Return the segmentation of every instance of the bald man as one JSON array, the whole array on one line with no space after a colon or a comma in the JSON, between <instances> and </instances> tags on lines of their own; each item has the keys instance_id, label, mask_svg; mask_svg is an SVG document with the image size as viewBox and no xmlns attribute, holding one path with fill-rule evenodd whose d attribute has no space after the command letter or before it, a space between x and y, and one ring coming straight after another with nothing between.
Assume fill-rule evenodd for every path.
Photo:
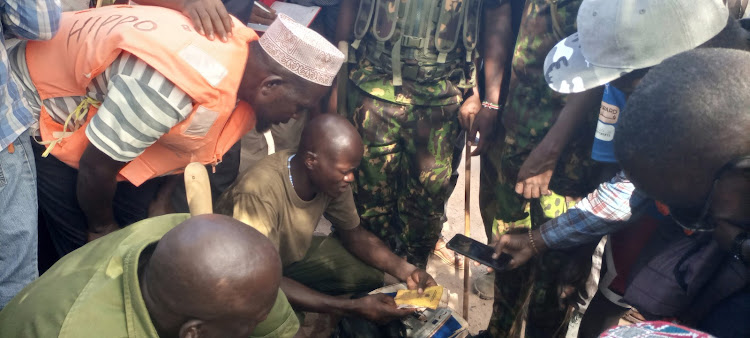
<instances>
[{"instance_id":1,"label":"bald man","mask_svg":"<svg viewBox=\"0 0 750 338\"><path fill-rule=\"evenodd\" d=\"M272 243L257 231L229 217L218 215L202 215L191 218L186 214L173 214L145 220L84 246L63 258L42 276L19 293L0 313L0 337L239 337L259 336L292 337L300 325L279 287L281 278L280 258Z\"/></svg>"},{"instance_id":2,"label":"bald man","mask_svg":"<svg viewBox=\"0 0 750 338\"><path fill-rule=\"evenodd\" d=\"M364 155L362 140L354 127L340 116L328 114L312 119L302 132L300 146L297 152L283 151L265 158L241 176L219 200L217 212L233 216L263 233L278 247L284 269L281 287L296 310L358 316L378 322L385 322L408 315L411 311L397 309L392 298L384 295L375 295L353 300L338 298L331 295L369 291L383 285L383 271L407 283L413 290L436 284L430 275L392 253L379 239L359 225L360 220L355 207L350 184L353 180L353 173ZM334 235L325 237L312 234L319 220L324 214L335 228Z\"/></svg>"}]
</instances>

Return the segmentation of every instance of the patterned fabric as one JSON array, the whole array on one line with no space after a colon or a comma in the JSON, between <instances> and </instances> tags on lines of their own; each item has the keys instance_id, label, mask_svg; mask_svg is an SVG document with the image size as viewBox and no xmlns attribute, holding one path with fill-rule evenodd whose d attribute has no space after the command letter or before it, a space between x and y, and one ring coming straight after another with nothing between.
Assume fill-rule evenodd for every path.
<instances>
[{"instance_id":1,"label":"patterned fabric","mask_svg":"<svg viewBox=\"0 0 750 338\"><path fill-rule=\"evenodd\" d=\"M379 99L394 103L424 106L443 106L461 103L462 99L461 90L454 83L447 79L433 82L419 83L412 81L404 81L403 85L398 87L393 86L393 75L378 71L372 65L369 60L361 60L359 64L351 73L349 77L361 90Z\"/></svg>"},{"instance_id":2,"label":"patterned fabric","mask_svg":"<svg viewBox=\"0 0 750 338\"><path fill-rule=\"evenodd\" d=\"M61 11L60 0L38 0L34 1L2 0L2 26L0 30L3 36L7 35L30 40L44 40L51 39L58 30ZM5 50L5 40L0 37L0 99L0 139L0 150L4 149L35 122L32 114L22 101L17 85L10 80L8 61L8 56Z\"/></svg>"},{"instance_id":3,"label":"patterned fabric","mask_svg":"<svg viewBox=\"0 0 750 338\"><path fill-rule=\"evenodd\" d=\"M599 338L682 338L686 337L693 338L712 338L712 335L680 325L668 322L658 321L644 322L631 325L615 327L603 333Z\"/></svg>"},{"instance_id":4,"label":"patterned fabric","mask_svg":"<svg viewBox=\"0 0 750 338\"><path fill-rule=\"evenodd\" d=\"M514 270L495 273L493 312L488 329L492 337L518 337L521 319L527 319L526 336L543 338L552 337L564 337L567 330L566 311L558 307L557 277L569 261L567 254L559 251L548 251L542 255L532 258L526 265ZM512 222L500 222L499 233L527 233L530 226L534 229L551 218L564 212L573 203L565 202L565 196L554 194L527 205L523 210L529 216L521 220ZM527 308L526 314L522 309Z\"/></svg>"},{"instance_id":5,"label":"patterned fabric","mask_svg":"<svg viewBox=\"0 0 750 338\"><path fill-rule=\"evenodd\" d=\"M456 1L426 0L381 0L368 7L366 1L357 13L354 25L354 33L358 64L350 74L350 79L365 92L380 99L395 103L428 106L442 106L462 102L461 88L468 89L474 86L476 76L473 62L466 62L475 51L481 19L480 11L481 5L499 5L503 0L478 0ZM406 16L410 20L401 20Z\"/></svg>"},{"instance_id":6,"label":"patterned fabric","mask_svg":"<svg viewBox=\"0 0 750 338\"><path fill-rule=\"evenodd\" d=\"M393 86L393 75L380 71L376 70L369 60L363 59L359 63L350 73L350 79L363 91L381 100L399 104L410 105L433 106L442 106L456 104L462 102L462 92L453 82L447 79L433 82L420 83L404 80L403 85L398 87Z\"/></svg>"},{"instance_id":7,"label":"patterned fabric","mask_svg":"<svg viewBox=\"0 0 750 338\"><path fill-rule=\"evenodd\" d=\"M492 140L491 151L482 156L481 163L479 204L488 235L497 228L500 221L514 221L528 217L522 210L526 200L515 192L515 185L520 167L531 152L547 133L565 103L563 96L550 90L545 82L542 67L545 55L557 40L552 32L548 3L543 0L527 0L524 13L529 13L523 18L514 53L508 98L498 126L506 131L506 139ZM598 112L593 110L581 130L587 131L576 135L562 152L550 182L550 189L561 195L582 197L596 188L597 184L593 179L599 175L600 165L590 158L590 152L593 141ZM559 3L557 17L565 32L574 31L575 14L581 0Z\"/></svg>"},{"instance_id":8,"label":"patterned fabric","mask_svg":"<svg viewBox=\"0 0 750 338\"><path fill-rule=\"evenodd\" d=\"M574 247L584 244L598 241L602 236L616 232L628 225L627 221L644 210L648 205L649 199L636 190L632 183L626 178L624 172L620 172L611 181L601 184L595 191L579 202L566 213L543 224L540 229L542 237L548 247L554 249L562 249Z\"/></svg>"},{"instance_id":9,"label":"patterned fabric","mask_svg":"<svg viewBox=\"0 0 750 338\"><path fill-rule=\"evenodd\" d=\"M310 29L296 22L285 14L279 14L277 19L269 27L259 40L260 46L277 62L291 72L311 82L330 87L344 60L344 54L322 36Z\"/></svg>"},{"instance_id":10,"label":"patterned fabric","mask_svg":"<svg viewBox=\"0 0 750 338\"><path fill-rule=\"evenodd\" d=\"M492 140L491 151L482 157L480 177L480 207L487 234L519 231L524 233L528 226L519 221L530 217L530 225L534 230L548 219L543 211L549 203L546 198L527 200L514 191L519 170L531 151L538 145L554 122L565 103L564 97L549 90L544 77L543 66L545 57L551 48L563 37L554 33L550 2L557 6L553 14L564 34L575 33L575 19L581 0L564 1L526 0L524 13L514 51L508 98L500 122L506 131L505 140ZM526 337L548 337L565 335L565 309L559 309L556 290L557 274L569 259L564 253L551 251L534 259L524 267L511 271L496 274L495 300L488 330L493 337L507 337L518 333L520 319L527 318ZM562 196L582 197L596 188L596 179L599 175L599 166L589 158L598 112L593 110L581 130L562 152L550 183L550 189Z\"/></svg>"},{"instance_id":11,"label":"patterned fabric","mask_svg":"<svg viewBox=\"0 0 750 338\"><path fill-rule=\"evenodd\" d=\"M101 74L93 79L87 88L86 96L59 97L47 99L42 102L31 80L25 60L25 43L20 43L9 50L13 81L24 91L23 95L37 122L42 104L55 121L63 123L87 97L102 103L86 130L86 135L91 143L114 160L125 162L131 161L142 153L175 125L186 118L192 111L193 107L191 98L148 64L129 53L124 52Z\"/></svg>"},{"instance_id":12,"label":"patterned fabric","mask_svg":"<svg viewBox=\"0 0 750 338\"><path fill-rule=\"evenodd\" d=\"M456 146L456 142L463 146L463 140L458 140L461 127L457 119L459 104L439 106L400 105L377 99L350 85L348 100L349 119L354 123L363 139L365 151L362 161L355 174L354 195L363 226L382 239L397 255L406 256L408 261L422 268L426 266L427 258L437 242L441 231L444 206L456 183L450 176L460 161L462 146Z\"/></svg>"}]
</instances>

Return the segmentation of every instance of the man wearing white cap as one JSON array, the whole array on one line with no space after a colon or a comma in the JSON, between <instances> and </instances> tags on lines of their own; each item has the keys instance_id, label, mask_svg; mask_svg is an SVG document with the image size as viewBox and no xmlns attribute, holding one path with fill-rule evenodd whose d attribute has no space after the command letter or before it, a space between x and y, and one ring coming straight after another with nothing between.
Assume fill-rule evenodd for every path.
<instances>
[{"instance_id":1,"label":"man wearing white cap","mask_svg":"<svg viewBox=\"0 0 750 338\"><path fill-rule=\"evenodd\" d=\"M616 163L612 144L615 134L615 127L627 99L641 79L651 67L676 54L698 47L715 47L750 50L749 32L742 28L740 22L731 17L720 0L690 1L683 0L634 2L630 1L608 1L586 0L581 6L578 17L578 32L560 42L548 55L545 64L545 76L551 88L562 93L576 93L605 85L605 89L592 156L598 161ZM654 203L635 188L621 171L612 181L602 184L596 191L560 217L550 221L528 235L507 235L502 237L496 246L498 251L505 251L514 254L513 266L523 265L534 254L550 249L563 249L598 241L601 236L614 233L630 225L641 235L640 242L648 240L648 235L632 223ZM581 328L584 335L597 334L607 327L616 324L617 313L627 310L612 303L623 304L612 300L611 306L587 312L589 318L584 318ZM600 284L600 290L611 299L622 297L607 289L608 283ZM590 310L609 302L599 294L592 303ZM615 271L610 265L608 281L629 271ZM687 224L678 214L671 217L682 224ZM633 247L639 243L627 243Z\"/></svg>"},{"instance_id":2,"label":"man wearing white cap","mask_svg":"<svg viewBox=\"0 0 750 338\"><path fill-rule=\"evenodd\" d=\"M250 129L265 130L274 124L288 121L304 111L315 111L343 61L343 55L322 37L287 17L280 17L261 39L235 19L233 33L227 42L209 39L195 31L189 19L176 11L158 7L141 6L129 7L115 6L64 14L59 36L45 43L25 42L10 50L14 81L19 83L39 122L38 138L41 144L36 146L40 210L46 219L56 251L63 255L92 240L146 217L148 206L158 185L158 177L179 172L190 162L219 165L224 153Z\"/></svg>"}]
</instances>

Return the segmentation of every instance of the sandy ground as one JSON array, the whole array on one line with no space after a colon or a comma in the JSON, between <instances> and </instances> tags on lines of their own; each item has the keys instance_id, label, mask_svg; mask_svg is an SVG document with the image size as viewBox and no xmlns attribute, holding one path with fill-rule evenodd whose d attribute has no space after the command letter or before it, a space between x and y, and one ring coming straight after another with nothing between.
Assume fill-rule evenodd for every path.
<instances>
[{"instance_id":1,"label":"sandy ground","mask_svg":"<svg viewBox=\"0 0 750 338\"><path fill-rule=\"evenodd\" d=\"M451 239L455 234L464 232L465 222L464 218L465 182L464 161L459 165L460 175L459 180L453 193L449 200L446 212L449 226L443 232L444 238ZM478 200L479 184L479 174L480 162L478 157L473 157L471 163L471 176L470 189L471 193L470 206L471 237L486 244L486 237L480 213ZM438 258L432 255L428 263L428 271L436 280L440 284L459 295L459 299L463 299L463 271L455 272L454 268L446 265ZM470 290L469 303L469 318L470 332L474 334L481 330L486 329L492 310L492 300L482 300ZM471 265L471 280L486 272L485 267ZM462 304L461 307L455 310L462 314Z\"/></svg>"}]
</instances>

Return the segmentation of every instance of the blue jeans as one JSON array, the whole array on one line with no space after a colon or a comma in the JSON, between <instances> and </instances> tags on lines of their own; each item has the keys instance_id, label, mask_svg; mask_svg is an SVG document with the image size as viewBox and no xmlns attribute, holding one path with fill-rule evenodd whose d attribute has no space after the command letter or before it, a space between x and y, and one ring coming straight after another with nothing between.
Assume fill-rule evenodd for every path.
<instances>
[{"instance_id":1,"label":"blue jeans","mask_svg":"<svg viewBox=\"0 0 750 338\"><path fill-rule=\"evenodd\" d=\"M7 148L0 151L0 309L6 305L15 295L38 276L37 259L37 234L38 212L35 163L28 130L13 142L14 149L12 153Z\"/></svg>"}]
</instances>

